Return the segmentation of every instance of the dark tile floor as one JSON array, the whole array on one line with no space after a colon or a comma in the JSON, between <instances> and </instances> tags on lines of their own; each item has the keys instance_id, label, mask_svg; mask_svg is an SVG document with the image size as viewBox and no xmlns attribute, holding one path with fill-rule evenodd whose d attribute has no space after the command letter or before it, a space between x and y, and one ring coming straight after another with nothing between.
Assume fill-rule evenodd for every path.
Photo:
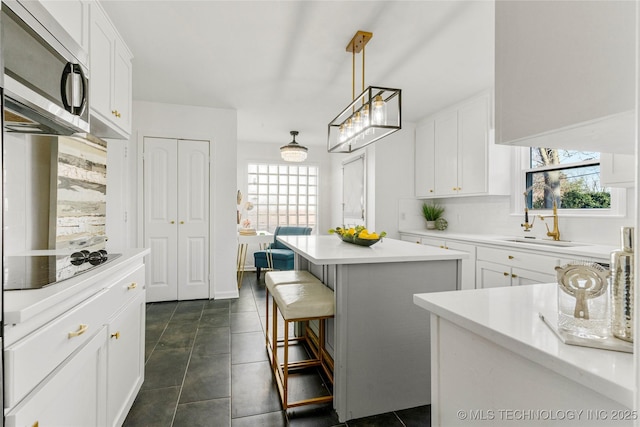
<instances>
[{"instance_id":1,"label":"dark tile floor","mask_svg":"<svg viewBox=\"0 0 640 427\"><path fill-rule=\"evenodd\" d=\"M203 300L147 304L145 381L124 424L125 427L144 426L230 426L234 427L255 426L302 426L317 427L346 426L351 427L430 426L430 405L354 420L340 424L331 404L300 407L283 412L266 353L263 327L265 320L265 294L264 279L257 283L256 274L246 274L237 300ZM321 376L312 374L297 376L291 385L293 397L298 399L307 392L326 391Z\"/></svg>"}]
</instances>

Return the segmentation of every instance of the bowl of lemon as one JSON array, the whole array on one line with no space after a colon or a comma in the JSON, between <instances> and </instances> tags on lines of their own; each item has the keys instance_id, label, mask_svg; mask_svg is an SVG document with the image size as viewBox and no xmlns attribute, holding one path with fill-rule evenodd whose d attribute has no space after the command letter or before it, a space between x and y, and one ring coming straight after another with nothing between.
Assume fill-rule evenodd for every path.
<instances>
[{"instance_id":1,"label":"bowl of lemon","mask_svg":"<svg viewBox=\"0 0 640 427\"><path fill-rule=\"evenodd\" d=\"M336 234L342 241L362 246L371 246L381 240L386 236L386 232L377 233L368 231L364 226L357 226L347 229L339 227L329 230L329 234Z\"/></svg>"}]
</instances>

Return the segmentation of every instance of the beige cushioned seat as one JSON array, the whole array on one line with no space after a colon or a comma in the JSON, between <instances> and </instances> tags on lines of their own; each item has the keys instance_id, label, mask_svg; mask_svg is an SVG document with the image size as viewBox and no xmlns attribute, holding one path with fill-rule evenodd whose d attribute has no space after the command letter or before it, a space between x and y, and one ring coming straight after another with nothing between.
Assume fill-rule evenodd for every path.
<instances>
[{"instance_id":1,"label":"beige cushioned seat","mask_svg":"<svg viewBox=\"0 0 640 427\"><path fill-rule=\"evenodd\" d=\"M265 274L265 283L267 288L270 293L273 293L273 289L277 286L284 284L305 283L321 283L314 275L307 271L291 270L287 271L272 271Z\"/></svg>"},{"instance_id":2,"label":"beige cushioned seat","mask_svg":"<svg viewBox=\"0 0 640 427\"><path fill-rule=\"evenodd\" d=\"M322 283L297 283L293 284L283 284L274 288L272 292L273 297L282 315L285 320L294 319L308 319L333 316L335 311L334 296L333 291Z\"/></svg>"}]
</instances>

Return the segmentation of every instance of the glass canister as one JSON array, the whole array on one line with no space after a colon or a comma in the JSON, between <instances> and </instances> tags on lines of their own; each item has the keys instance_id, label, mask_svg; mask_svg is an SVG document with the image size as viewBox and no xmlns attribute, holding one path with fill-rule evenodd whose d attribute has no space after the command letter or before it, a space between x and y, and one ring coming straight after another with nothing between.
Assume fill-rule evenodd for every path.
<instances>
[{"instance_id":1,"label":"glass canister","mask_svg":"<svg viewBox=\"0 0 640 427\"><path fill-rule=\"evenodd\" d=\"M558 286L558 330L581 338L594 339L605 339L611 335L611 317L609 309L609 302L608 281L609 271L598 264L576 261L563 266L556 267Z\"/></svg>"},{"instance_id":2,"label":"glass canister","mask_svg":"<svg viewBox=\"0 0 640 427\"><path fill-rule=\"evenodd\" d=\"M621 230L621 249L611 252L611 259L612 295L612 334L616 337L626 341L633 342L634 324L634 257L633 253L634 249L634 227L623 227Z\"/></svg>"}]
</instances>

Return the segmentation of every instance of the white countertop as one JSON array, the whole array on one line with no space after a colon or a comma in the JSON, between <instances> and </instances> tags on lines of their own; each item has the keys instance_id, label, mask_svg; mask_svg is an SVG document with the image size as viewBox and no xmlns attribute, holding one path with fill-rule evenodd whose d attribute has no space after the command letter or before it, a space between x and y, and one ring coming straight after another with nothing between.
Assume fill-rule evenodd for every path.
<instances>
[{"instance_id":1,"label":"white countertop","mask_svg":"<svg viewBox=\"0 0 640 427\"><path fill-rule=\"evenodd\" d=\"M39 289L5 291L3 294L4 298L4 325L18 324L26 321L53 307L57 308L79 295L94 292L90 287L94 283L101 278L108 278L120 271L123 265L128 262L145 256L150 253L150 249L134 249L124 252L121 256L108 263L97 267L87 272L52 285Z\"/></svg>"},{"instance_id":2,"label":"white countertop","mask_svg":"<svg viewBox=\"0 0 640 427\"><path fill-rule=\"evenodd\" d=\"M634 381L633 354L563 344L542 320L537 315L542 311L553 323L557 322L557 284L539 284L534 285L436 293L414 294L414 303L419 306L490 341L572 380L596 391L628 407L633 409Z\"/></svg>"},{"instance_id":3,"label":"white countertop","mask_svg":"<svg viewBox=\"0 0 640 427\"><path fill-rule=\"evenodd\" d=\"M321 236L278 236L278 240L289 247L295 252L312 262L316 264L332 265L339 264L356 264L425 261L466 259L468 254L460 251L448 250L392 239L385 238L370 247L366 247L344 242L334 235L323 235Z\"/></svg>"},{"instance_id":4,"label":"white countertop","mask_svg":"<svg viewBox=\"0 0 640 427\"><path fill-rule=\"evenodd\" d=\"M433 231L421 229L412 229L408 230L400 230L400 234L410 234L422 236L430 238L448 240L457 240L463 242L494 245L498 245L502 247L515 248L559 254L568 257L590 258L602 262L609 262L611 252L620 248L612 246L595 244L583 242L575 242L576 246L553 246L553 242L547 245L532 243L516 242L508 241L511 239L522 239L524 236L489 235L466 233L458 233L446 231ZM544 239L533 239L539 241Z\"/></svg>"}]
</instances>

